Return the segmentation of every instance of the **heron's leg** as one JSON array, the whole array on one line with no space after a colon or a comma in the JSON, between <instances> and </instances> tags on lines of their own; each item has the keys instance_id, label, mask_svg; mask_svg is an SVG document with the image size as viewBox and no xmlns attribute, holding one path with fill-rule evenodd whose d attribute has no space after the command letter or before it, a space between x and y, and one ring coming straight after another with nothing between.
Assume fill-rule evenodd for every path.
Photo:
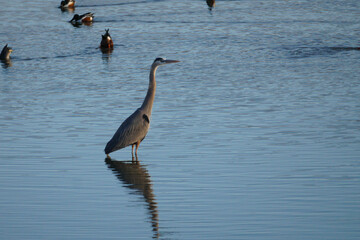
<instances>
[{"instance_id":1,"label":"heron's leg","mask_svg":"<svg viewBox=\"0 0 360 240\"><path fill-rule=\"evenodd\" d=\"M137 151L139 147L141 141L137 141L139 142L136 142L136 147L135 154L137 157Z\"/></svg>"},{"instance_id":2,"label":"heron's leg","mask_svg":"<svg viewBox=\"0 0 360 240\"><path fill-rule=\"evenodd\" d=\"M110 154L106 154L107 158L110 159L112 158L108 155Z\"/></svg>"},{"instance_id":3,"label":"heron's leg","mask_svg":"<svg viewBox=\"0 0 360 240\"><path fill-rule=\"evenodd\" d=\"M135 144L132 144L132 154L133 156L134 148Z\"/></svg>"}]
</instances>

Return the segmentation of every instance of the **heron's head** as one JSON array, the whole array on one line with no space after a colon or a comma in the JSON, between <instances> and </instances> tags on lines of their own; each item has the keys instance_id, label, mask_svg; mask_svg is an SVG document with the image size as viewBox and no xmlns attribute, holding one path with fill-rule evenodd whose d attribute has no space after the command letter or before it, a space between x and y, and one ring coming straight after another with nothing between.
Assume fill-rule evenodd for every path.
<instances>
[{"instance_id":1,"label":"heron's head","mask_svg":"<svg viewBox=\"0 0 360 240\"><path fill-rule=\"evenodd\" d=\"M172 63L176 63L181 61L174 60L170 60L163 58L159 57L155 59L153 63L153 66L157 66L155 67L162 65Z\"/></svg>"}]
</instances>

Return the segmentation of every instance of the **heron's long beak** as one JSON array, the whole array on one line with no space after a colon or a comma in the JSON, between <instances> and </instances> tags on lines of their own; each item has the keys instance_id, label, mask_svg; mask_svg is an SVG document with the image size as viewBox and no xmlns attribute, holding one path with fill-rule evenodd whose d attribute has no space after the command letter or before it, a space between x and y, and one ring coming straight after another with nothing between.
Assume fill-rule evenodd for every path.
<instances>
[{"instance_id":1,"label":"heron's long beak","mask_svg":"<svg viewBox=\"0 0 360 240\"><path fill-rule=\"evenodd\" d=\"M172 63L176 63L181 61L175 60L165 60L166 65L167 64Z\"/></svg>"}]
</instances>

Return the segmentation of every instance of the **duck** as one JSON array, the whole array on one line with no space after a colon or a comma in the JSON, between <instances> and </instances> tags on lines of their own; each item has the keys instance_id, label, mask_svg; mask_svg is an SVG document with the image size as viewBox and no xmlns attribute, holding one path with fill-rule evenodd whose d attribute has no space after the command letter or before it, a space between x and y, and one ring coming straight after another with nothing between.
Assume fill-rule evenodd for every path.
<instances>
[{"instance_id":1,"label":"duck","mask_svg":"<svg viewBox=\"0 0 360 240\"><path fill-rule=\"evenodd\" d=\"M11 47L10 46L9 48L7 43L2 50L0 54L0 60L7 61L11 60L10 59L10 55L12 51L13 51Z\"/></svg>"},{"instance_id":2,"label":"duck","mask_svg":"<svg viewBox=\"0 0 360 240\"><path fill-rule=\"evenodd\" d=\"M94 13L89 12L81 15L75 14L71 20L70 21L70 22L81 23L89 23L93 21Z\"/></svg>"},{"instance_id":3,"label":"duck","mask_svg":"<svg viewBox=\"0 0 360 240\"><path fill-rule=\"evenodd\" d=\"M215 0L206 0L207 4L209 8L209 10L212 10L213 7L215 7Z\"/></svg>"},{"instance_id":4,"label":"duck","mask_svg":"<svg viewBox=\"0 0 360 240\"><path fill-rule=\"evenodd\" d=\"M103 49L113 49L113 41L109 33L109 29L105 29L105 33L106 34L102 35L102 39L100 44L100 48Z\"/></svg>"},{"instance_id":5,"label":"duck","mask_svg":"<svg viewBox=\"0 0 360 240\"><path fill-rule=\"evenodd\" d=\"M61 8L74 8L75 6L75 0L63 0L62 2L61 0L60 7Z\"/></svg>"}]
</instances>

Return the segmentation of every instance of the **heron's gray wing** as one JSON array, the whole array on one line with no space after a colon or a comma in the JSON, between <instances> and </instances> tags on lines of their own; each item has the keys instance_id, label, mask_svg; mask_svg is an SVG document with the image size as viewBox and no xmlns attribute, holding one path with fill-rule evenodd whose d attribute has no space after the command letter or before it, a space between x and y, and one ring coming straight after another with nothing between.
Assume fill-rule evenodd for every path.
<instances>
[{"instance_id":1,"label":"heron's gray wing","mask_svg":"<svg viewBox=\"0 0 360 240\"><path fill-rule=\"evenodd\" d=\"M135 143L139 141L143 140L147 133L150 125L149 118L142 110L138 109L124 121L118 129L111 140L108 143L105 149L106 152L111 152L125 147Z\"/></svg>"}]
</instances>

